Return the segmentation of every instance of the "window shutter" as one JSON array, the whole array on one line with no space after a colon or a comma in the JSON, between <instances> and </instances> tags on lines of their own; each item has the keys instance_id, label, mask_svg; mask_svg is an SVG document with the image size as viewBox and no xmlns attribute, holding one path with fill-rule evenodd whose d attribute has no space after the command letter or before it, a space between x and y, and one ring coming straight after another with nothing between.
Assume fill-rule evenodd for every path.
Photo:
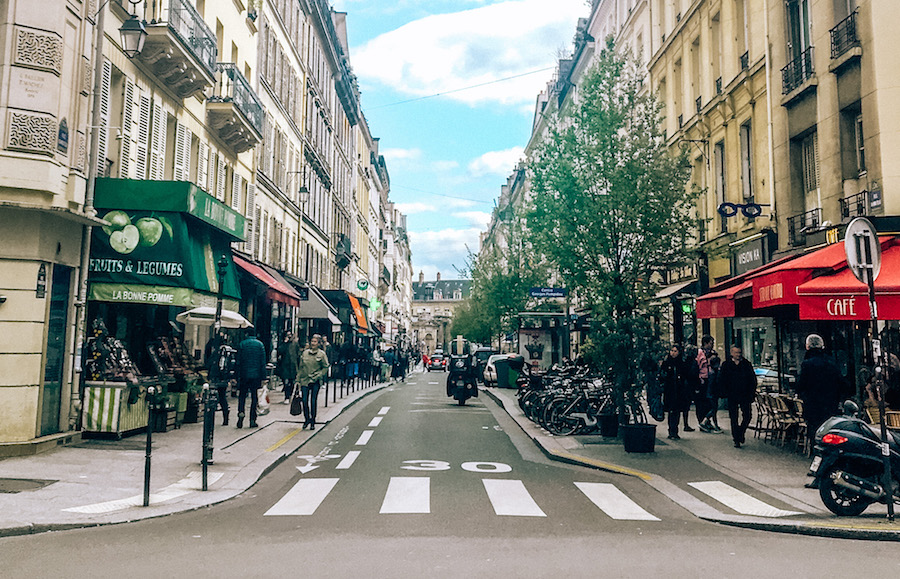
<instances>
[{"instance_id":1,"label":"window shutter","mask_svg":"<svg viewBox=\"0 0 900 579\"><path fill-rule=\"evenodd\" d=\"M268 256L269 244L268 213L263 210L258 226L260 233L258 243L259 260L266 263Z\"/></svg>"},{"instance_id":2,"label":"window shutter","mask_svg":"<svg viewBox=\"0 0 900 579\"><path fill-rule=\"evenodd\" d=\"M176 134L174 160L173 179L176 181L188 181L190 169L190 155L191 133L189 129L180 123L176 123Z\"/></svg>"},{"instance_id":3,"label":"window shutter","mask_svg":"<svg viewBox=\"0 0 900 579\"><path fill-rule=\"evenodd\" d=\"M224 156L221 152L217 152L216 159L216 198L221 201L225 202L226 182L225 184L226 176L226 160Z\"/></svg>"},{"instance_id":4,"label":"window shutter","mask_svg":"<svg viewBox=\"0 0 900 579\"><path fill-rule=\"evenodd\" d=\"M200 141L198 148L197 185L200 189L209 192L209 182L208 184L210 150L209 146L206 142Z\"/></svg>"},{"instance_id":5,"label":"window shutter","mask_svg":"<svg viewBox=\"0 0 900 579\"><path fill-rule=\"evenodd\" d=\"M119 160L119 178L125 179L130 178L132 161L131 157L132 153L132 139L134 118L135 98L135 87L134 82L126 76L123 97L122 138L121 137Z\"/></svg>"},{"instance_id":6,"label":"window shutter","mask_svg":"<svg viewBox=\"0 0 900 579\"><path fill-rule=\"evenodd\" d=\"M166 140L167 118L167 114L159 103L154 103L153 108L153 131L151 137L150 168L150 180L163 180L165 176Z\"/></svg>"},{"instance_id":7,"label":"window shutter","mask_svg":"<svg viewBox=\"0 0 900 579\"><path fill-rule=\"evenodd\" d=\"M262 216L261 218L262 212L260 206L255 206L254 213L252 244L251 255L255 257L259 256L261 250L260 243L260 235Z\"/></svg>"},{"instance_id":8,"label":"window shutter","mask_svg":"<svg viewBox=\"0 0 900 579\"><path fill-rule=\"evenodd\" d=\"M231 207L240 212L241 193L243 180L241 175L236 172L233 172L232 185L232 192Z\"/></svg>"},{"instance_id":9,"label":"window shutter","mask_svg":"<svg viewBox=\"0 0 900 579\"><path fill-rule=\"evenodd\" d=\"M98 128L96 133L98 138L99 150L97 167L94 168L96 177L103 177L106 173L106 164L108 144L109 126L110 98L112 66L108 60L104 60L101 74L100 99L100 113L101 117Z\"/></svg>"},{"instance_id":10,"label":"window shutter","mask_svg":"<svg viewBox=\"0 0 900 579\"><path fill-rule=\"evenodd\" d=\"M151 119L151 102L148 95L141 94L139 98L139 113L138 124L136 166L136 179L142 180L147 178L148 161L150 137Z\"/></svg>"}]
</instances>

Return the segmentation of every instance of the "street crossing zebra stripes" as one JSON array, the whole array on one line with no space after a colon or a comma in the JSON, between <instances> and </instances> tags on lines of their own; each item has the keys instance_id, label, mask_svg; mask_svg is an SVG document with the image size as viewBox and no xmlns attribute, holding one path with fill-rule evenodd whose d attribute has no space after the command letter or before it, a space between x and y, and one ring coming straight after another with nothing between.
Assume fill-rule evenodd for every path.
<instances>
[{"instance_id":1,"label":"street crossing zebra stripes","mask_svg":"<svg viewBox=\"0 0 900 579\"><path fill-rule=\"evenodd\" d=\"M782 517L803 514L798 512L781 510L765 503L721 481L706 481L704 482L687 483L692 487L741 514L764 517Z\"/></svg>"},{"instance_id":2,"label":"street crossing zebra stripes","mask_svg":"<svg viewBox=\"0 0 900 579\"><path fill-rule=\"evenodd\" d=\"M645 510L630 499L620 490L612 484L604 483L592 483L576 482L575 485L598 507L615 520L636 520L659 521L659 519Z\"/></svg>"},{"instance_id":3,"label":"street crossing zebra stripes","mask_svg":"<svg viewBox=\"0 0 900 579\"><path fill-rule=\"evenodd\" d=\"M380 514L430 514L430 477L392 477L391 479L380 510Z\"/></svg>"},{"instance_id":4,"label":"street crossing zebra stripes","mask_svg":"<svg viewBox=\"0 0 900 579\"><path fill-rule=\"evenodd\" d=\"M340 479L334 478L311 478L302 479L272 507L266 512L264 516L305 515L312 515L333 489Z\"/></svg>"},{"instance_id":5,"label":"street crossing zebra stripes","mask_svg":"<svg viewBox=\"0 0 900 579\"><path fill-rule=\"evenodd\" d=\"M483 479L483 484L496 514L510 516L526 516L545 517L546 515L540 508L528 492L521 480L495 479Z\"/></svg>"}]
</instances>

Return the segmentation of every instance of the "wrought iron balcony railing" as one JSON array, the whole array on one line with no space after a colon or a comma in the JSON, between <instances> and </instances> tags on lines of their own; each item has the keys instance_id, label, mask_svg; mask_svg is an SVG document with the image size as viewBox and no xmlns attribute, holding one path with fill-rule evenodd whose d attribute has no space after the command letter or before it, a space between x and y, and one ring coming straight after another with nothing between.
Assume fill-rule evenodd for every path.
<instances>
[{"instance_id":1,"label":"wrought iron balcony railing","mask_svg":"<svg viewBox=\"0 0 900 579\"><path fill-rule=\"evenodd\" d=\"M868 191L863 191L857 194L840 200L840 208L842 221L848 220L856 217L868 215L869 202L868 199Z\"/></svg>"},{"instance_id":2,"label":"wrought iron balcony railing","mask_svg":"<svg viewBox=\"0 0 900 579\"><path fill-rule=\"evenodd\" d=\"M265 113L261 102L247 80L234 63L218 63L220 73L217 81L215 93L209 100L213 102L232 102L245 117L257 132L262 136L265 119Z\"/></svg>"},{"instance_id":3,"label":"wrought iron balcony railing","mask_svg":"<svg viewBox=\"0 0 900 579\"><path fill-rule=\"evenodd\" d=\"M216 67L217 49L216 36L208 26L191 3L186 0L162 0L147 3L147 14L145 18L150 25L166 24L171 31L176 35L211 75L215 74Z\"/></svg>"},{"instance_id":4,"label":"wrought iron balcony railing","mask_svg":"<svg viewBox=\"0 0 900 579\"><path fill-rule=\"evenodd\" d=\"M822 222L821 215L821 208L816 208L788 218L789 242L794 246L804 245L807 231L818 228Z\"/></svg>"},{"instance_id":5,"label":"wrought iron balcony railing","mask_svg":"<svg viewBox=\"0 0 900 579\"><path fill-rule=\"evenodd\" d=\"M789 63L782 69L783 85L783 94L786 95L790 93L801 85L807 80L814 76L813 47L810 47L803 52Z\"/></svg>"},{"instance_id":6,"label":"wrought iron balcony railing","mask_svg":"<svg viewBox=\"0 0 900 579\"><path fill-rule=\"evenodd\" d=\"M855 46L859 46L860 42L857 32L857 11L854 11L847 17L830 30L831 44L831 59L837 58Z\"/></svg>"}]
</instances>

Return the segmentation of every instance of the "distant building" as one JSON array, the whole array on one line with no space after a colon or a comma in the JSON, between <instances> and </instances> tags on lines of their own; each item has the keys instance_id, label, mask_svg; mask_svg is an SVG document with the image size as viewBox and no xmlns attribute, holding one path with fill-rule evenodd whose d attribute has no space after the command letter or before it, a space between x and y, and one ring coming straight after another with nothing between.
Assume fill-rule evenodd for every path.
<instances>
[{"instance_id":1,"label":"distant building","mask_svg":"<svg viewBox=\"0 0 900 579\"><path fill-rule=\"evenodd\" d=\"M454 313L459 304L469 295L471 288L471 279L442 280L439 272L434 281L425 281L423 272L420 272L418 282L412 282L413 299L412 306L412 330L415 342L427 353L431 354L437 349L445 349L452 336L448 335Z\"/></svg>"}]
</instances>

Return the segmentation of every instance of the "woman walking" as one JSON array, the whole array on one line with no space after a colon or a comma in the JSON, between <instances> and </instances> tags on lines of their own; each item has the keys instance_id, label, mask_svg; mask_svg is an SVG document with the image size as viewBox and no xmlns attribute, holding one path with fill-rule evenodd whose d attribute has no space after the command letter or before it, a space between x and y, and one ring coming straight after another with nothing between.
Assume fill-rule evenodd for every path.
<instances>
[{"instance_id":1,"label":"woman walking","mask_svg":"<svg viewBox=\"0 0 900 579\"><path fill-rule=\"evenodd\" d=\"M663 387L663 405L668 421L668 439L673 440L681 439L678 433L679 419L685 407L686 389L686 378L687 370L683 359L681 345L673 344L670 348L668 354L660 364L660 381Z\"/></svg>"},{"instance_id":2,"label":"woman walking","mask_svg":"<svg viewBox=\"0 0 900 579\"><path fill-rule=\"evenodd\" d=\"M298 343L290 331L285 333L283 342L279 344L277 351L276 373L281 379L283 384L284 404L289 404L293 393L298 361L300 352Z\"/></svg>"},{"instance_id":3,"label":"woman walking","mask_svg":"<svg viewBox=\"0 0 900 579\"><path fill-rule=\"evenodd\" d=\"M324 351L319 348L321 337L315 333L310 340L308 347L301 353L297 368L297 373L295 385L299 385L301 389L303 413L305 422L303 428L315 429L317 405L317 398L322 378L327 377L329 366L328 358Z\"/></svg>"}]
</instances>

